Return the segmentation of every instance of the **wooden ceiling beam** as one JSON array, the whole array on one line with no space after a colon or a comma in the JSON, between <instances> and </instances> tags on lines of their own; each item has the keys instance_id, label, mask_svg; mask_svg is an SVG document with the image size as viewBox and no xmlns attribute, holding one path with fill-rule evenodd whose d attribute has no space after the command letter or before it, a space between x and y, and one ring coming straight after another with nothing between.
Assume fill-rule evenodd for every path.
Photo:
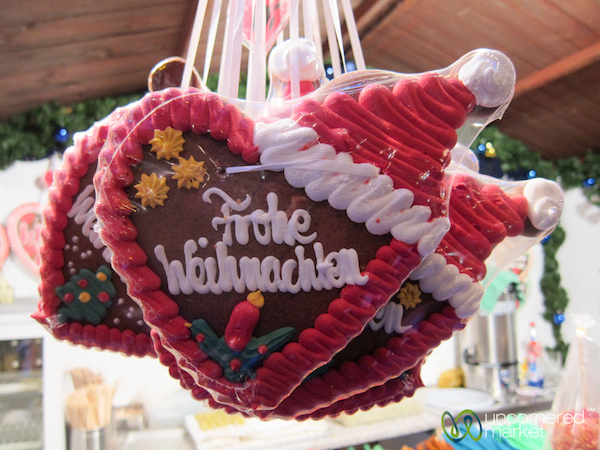
<instances>
[{"instance_id":1,"label":"wooden ceiling beam","mask_svg":"<svg viewBox=\"0 0 600 450\"><path fill-rule=\"evenodd\" d=\"M415 2L415 0L365 0L354 10L355 19L359 35L363 38L368 34L376 29L380 22L392 14L393 11L399 8L410 8Z\"/></svg>"},{"instance_id":2,"label":"wooden ceiling beam","mask_svg":"<svg viewBox=\"0 0 600 450\"><path fill-rule=\"evenodd\" d=\"M515 89L515 98L539 88L545 85L569 75L599 60L600 60L600 41L558 61L516 82Z\"/></svg>"}]
</instances>

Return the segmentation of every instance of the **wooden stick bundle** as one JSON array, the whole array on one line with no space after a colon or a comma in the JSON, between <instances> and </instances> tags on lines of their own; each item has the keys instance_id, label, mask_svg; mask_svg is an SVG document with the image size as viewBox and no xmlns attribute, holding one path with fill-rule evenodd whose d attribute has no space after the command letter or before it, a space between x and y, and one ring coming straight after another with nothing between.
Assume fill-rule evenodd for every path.
<instances>
[{"instance_id":1,"label":"wooden stick bundle","mask_svg":"<svg viewBox=\"0 0 600 450\"><path fill-rule=\"evenodd\" d=\"M92 373L89 369L74 369L71 374L75 388L75 391L67 397L65 404L66 419L72 428L90 430L102 428L110 424L112 413L112 402L115 388L105 383L101 375Z\"/></svg>"},{"instance_id":2,"label":"wooden stick bundle","mask_svg":"<svg viewBox=\"0 0 600 450\"><path fill-rule=\"evenodd\" d=\"M100 384L104 383L104 379L101 374L92 372L89 368L75 368L70 371L70 373L73 383L75 389L79 389L93 384Z\"/></svg>"}]
</instances>

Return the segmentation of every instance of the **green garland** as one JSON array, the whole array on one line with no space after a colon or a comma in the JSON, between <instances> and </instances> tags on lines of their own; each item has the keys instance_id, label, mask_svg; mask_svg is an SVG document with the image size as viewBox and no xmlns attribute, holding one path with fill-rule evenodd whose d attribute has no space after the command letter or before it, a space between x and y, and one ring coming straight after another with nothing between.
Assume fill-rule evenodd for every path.
<instances>
[{"instance_id":1,"label":"green garland","mask_svg":"<svg viewBox=\"0 0 600 450\"><path fill-rule=\"evenodd\" d=\"M26 112L15 115L5 121L0 121L0 171L6 168L14 162L41 159L49 156L56 151L61 152L72 144L72 134L89 129L93 123L109 115L114 109L140 99L145 93L132 94L95 99L64 105L56 101L48 102ZM215 91L217 87L218 77L214 75L208 77L207 86L210 90ZM68 138L63 143L55 138L60 129L65 129L69 134ZM241 78L239 94L240 98L245 98L246 78L244 74Z\"/></svg>"},{"instance_id":2,"label":"green garland","mask_svg":"<svg viewBox=\"0 0 600 450\"><path fill-rule=\"evenodd\" d=\"M540 284L544 299L545 310L542 317L551 324L554 338L556 343L553 349L560 352L565 360L568 347L563 338L561 331L561 323L556 323L556 315L564 314L566 310L569 300L566 291L561 285L561 279L557 257L558 250L564 242L566 235L565 231L562 227L558 226L552 234L551 238L544 245L544 272L541 279Z\"/></svg>"},{"instance_id":3,"label":"green garland","mask_svg":"<svg viewBox=\"0 0 600 450\"><path fill-rule=\"evenodd\" d=\"M589 150L583 158L573 156L554 161L544 160L540 154L529 149L521 142L510 138L498 130L494 125L483 130L479 137L478 144L492 143L504 172L509 173L521 170L534 170L537 176L558 181L565 190L584 186L583 192L591 203L600 206L600 182L594 182L600 179L600 155ZM540 284L544 299L545 310L542 317L551 325L556 344L552 349L561 353L564 361L568 348L561 333L561 321L556 319L566 312L569 301L567 293L561 285L561 279L557 257L557 252L565 240L566 234L564 229L558 226L544 245L544 272Z\"/></svg>"},{"instance_id":4,"label":"green garland","mask_svg":"<svg viewBox=\"0 0 600 450\"><path fill-rule=\"evenodd\" d=\"M600 153L589 151L582 157L572 156L553 161L545 159L537 152L533 151L521 142L511 138L504 134L495 126L487 126L479 136L478 144L492 143L494 147L504 173L516 172L523 169L536 171L536 176L558 181L565 190L584 186L583 192L590 202L600 206ZM585 182L591 179L599 182L591 184Z\"/></svg>"},{"instance_id":5,"label":"green garland","mask_svg":"<svg viewBox=\"0 0 600 450\"><path fill-rule=\"evenodd\" d=\"M0 122L0 170L5 169L17 160L33 160L45 158L56 151L62 151L72 143L72 133L89 129L93 123L109 115L116 108L141 98L141 94L98 99L93 99L66 106L55 101L44 104L29 111L15 115L5 121ZM56 139L57 132L63 128L71 134L66 141L62 142Z\"/></svg>"}]
</instances>

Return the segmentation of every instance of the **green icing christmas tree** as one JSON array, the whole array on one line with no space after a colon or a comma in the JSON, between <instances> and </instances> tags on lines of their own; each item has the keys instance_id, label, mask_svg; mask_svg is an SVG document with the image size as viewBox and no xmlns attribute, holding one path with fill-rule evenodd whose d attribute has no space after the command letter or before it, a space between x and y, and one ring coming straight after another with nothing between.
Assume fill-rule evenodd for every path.
<instances>
[{"instance_id":1,"label":"green icing christmas tree","mask_svg":"<svg viewBox=\"0 0 600 450\"><path fill-rule=\"evenodd\" d=\"M83 269L69 281L62 286L56 288L57 295L61 298L63 305L58 310L60 323L68 320L75 321L86 321L97 326L107 314L107 310L112 306L112 300L116 295L116 289L111 280L113 275L111 270L107 265L102 265L95 273L88 269Z\"/></svg>"}]
</instances>

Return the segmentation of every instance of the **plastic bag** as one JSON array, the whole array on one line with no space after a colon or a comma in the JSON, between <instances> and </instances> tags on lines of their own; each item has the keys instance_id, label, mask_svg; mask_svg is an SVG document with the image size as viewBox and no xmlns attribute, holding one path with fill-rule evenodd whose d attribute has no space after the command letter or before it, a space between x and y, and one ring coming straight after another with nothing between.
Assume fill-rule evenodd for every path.
<instances>
[{"instance_id":1,"label":"plastic bag","mask_svg":"<svg viewBox=\"0 0 600 450\"><path fill-rule=\"evenodd\" d=\"M598 372L600 365L600 350L597 345L587 334L587 330L596 323L588 314L581 314L574 317L574 321L576 328L576 335L570 345L566 360L564 372L552 405L552 420L547 420L549 428L544 448L550 448L556 450L595 450L600 448L600 376Z\"/></svg>"},{"instance_id":2,"label":"plastic bag","mask_svg":"<svg viewBox=\"0 0 600 450\"><path fill-rule=\"evenodd\" d=\"M548 235L560 217L562 194L556 184L542 179L512 184L480 175L472 168L472 154L456 146L459 136L471 136L506 107L513 89L503 75L513 66L499 53L481 49L466 56L448 68L427 74L406 75L380 71L364 71L345 75L299 99L259 105L227 99L198 89L167 89L147 95L111 126L95 177L100 236L113 253L112 266L127 284L153 331L160 360L200 399L209 399L214 406L264 418L317 418L399 400L420 386L420 366L430 351L464 324L479 306L487 256L505 240L519 239L519 252Z\"/></svg>"}]
</instances>

